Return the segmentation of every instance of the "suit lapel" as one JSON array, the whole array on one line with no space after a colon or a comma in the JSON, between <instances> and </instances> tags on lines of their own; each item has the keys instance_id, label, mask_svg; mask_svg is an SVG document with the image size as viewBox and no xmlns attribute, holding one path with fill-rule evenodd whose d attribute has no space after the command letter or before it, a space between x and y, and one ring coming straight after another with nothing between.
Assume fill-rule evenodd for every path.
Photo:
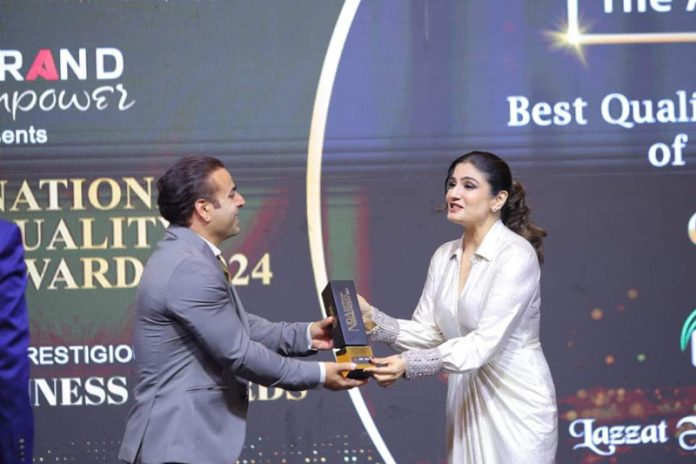
<instances>
[{"instance_id":1,"label":"suit lapel","mask_svg":"<svg viewBox=\"0 0 696 464\"><path fill-rule=\"evenodd\" d=\"M182 240L195 250L205 256L206 260L213 266L220 275L222 281L224 282L225 278L223 272L220 268L220 264L217 258L206 242L197 234L189 229L184 227L171 225L166 232L174 238ZM249 324L247 316L240 299L234 287L231 283L227 283L226 286L229 297L238 316L245 330L249 333Z\"/></svg>"}]
</instances>

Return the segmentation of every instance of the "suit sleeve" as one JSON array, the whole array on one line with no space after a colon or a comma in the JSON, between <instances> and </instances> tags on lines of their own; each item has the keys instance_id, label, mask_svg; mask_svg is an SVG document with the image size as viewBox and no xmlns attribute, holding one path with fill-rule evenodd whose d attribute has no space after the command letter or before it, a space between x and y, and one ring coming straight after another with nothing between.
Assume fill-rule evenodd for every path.
<instances>
[{"instance_id":1,"label":"suit sleeve","mask_svg":"<svg viewBox=\"0 0 696 464\"><path fill-rule=\"evenodd\" d=\"M320 365L316 362L306 362L282 356L252 338L245 328L233 303L216 269L201 261L191 259L182 261L174 272L168 286L167 303L168 307L181 322L193 333L214 359L233 374L258 384L283 388L287 390L300 390L317 387L320 382ZM261 322L255 317L253 325L258 326Z\"/></svg>"},{"instance_id":2,"label":"suit sleeve","mask_svg":"<svg viewBox=\"0 0 696 464\"><path fill-rule=\"evenodd\" d=\"M309 349L307 334L308 323L271 322L262 317L247 312L247 316L250 328L250 337L255 341L260 343L279 354L286 356L302 356L315 353L315 351Z\"/></svg>"},{"instance_id":3,"label":"suit sleeve","mask_svg":"<svg viewBox=\"0 0 696 464\"><path fill-rule=\"evenodd\" d=\"M13 225L0 224L0 387L0 452L0 462L8 462L23 463L30 458L33 445L33 417L28 393L29 371L29 361L27 352L29 345L29 321L25 299L26 277L26 268L23 257L23 250L20 230ZM19 439L23 442L24 455L17 455Z\"/></svg>"},{"instance_id":4,"label":"suit sleeve","mask_svg":"<svg viewBox=\"0 0 696 464\"><path fill-rule=\"evenodd\" d=\"M7 228L9 232L0 237L0 380L3 387L0 392L0 396L6 393L10 395L26 394L29 371L27 350L29 345L29 323L25 299L26 277L26 268L23 258L23 249L19 229L15 227ZM6 404L3 400L3 410L7 409ZM12 411L13 402L9 402Z\"/></svg>"}]
</instances>

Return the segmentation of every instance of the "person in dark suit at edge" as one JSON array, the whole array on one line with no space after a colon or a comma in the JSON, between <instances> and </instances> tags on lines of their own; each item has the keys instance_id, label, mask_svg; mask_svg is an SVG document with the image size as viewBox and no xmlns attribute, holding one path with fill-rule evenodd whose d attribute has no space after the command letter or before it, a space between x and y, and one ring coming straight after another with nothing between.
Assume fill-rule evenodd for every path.
<instances>
[{"instance_id":1,"label":"person in dark suit at edge","mask_svg":"<svg viewBox=\"0 0 696 464\"><path fill-rule=\"evenodd\" d=\"M15 224L0 219L0 464L23 464L32 462L33 440L33 415L28 391L30 367L28 354L29 340L29 322L25 294L27 276L20 230Z\"/></svg>"},{"instance_id":2,"label":"person in dark suit at edge","mask_svg":"<svg viewBox=\"0 0 696 464\"><path fill-rule=\"evenodd\" d=\"M244 441L248 400L248 382L291 390L304 390L321 386L331 390L343 390L362 385L366 381L344 378L340 372L356 368L351 363L313 362L293 359L319 349L332 349L331 326L334 319L328 318L312 323L273 323L245 311L235 289L229 282L229 272L219 249L221 241L240 233L238 214L245 202L232 177L221 161L210 156L187 156L176 162L157 182L159 212L170 223L165 236L147 262L135 297L134 336L137 381L134 391L135 403L128 416L119 458L128 463L158 464L162 463L233 464L241 452Z\"/></svg>"}]
</instances>

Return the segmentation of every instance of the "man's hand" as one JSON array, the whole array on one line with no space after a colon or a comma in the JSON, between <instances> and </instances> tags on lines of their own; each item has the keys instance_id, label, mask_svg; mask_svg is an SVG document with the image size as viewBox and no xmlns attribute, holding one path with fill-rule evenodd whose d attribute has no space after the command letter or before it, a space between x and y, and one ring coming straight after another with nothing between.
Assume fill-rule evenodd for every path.
<instances>
[{"instance_id":1,"label":"man's hand","mask_svg":"<svg viewBox=\"0 0 696 464\"><path fill-rule=\"evenodd\" d=\"M393 355L385 358L371 358L369 362L376 367L369 367L364 371L371 373L380 386L387 387L404 375L406 367L406 363L401 355Z\"/></svg>"},{"instance_id":2,"label":"man's hand","mask_svg":"<svg viewBox=\"0 0 696 464\"><path fill-rule=\"evenodd\" d=\"M358 380L345 377L340 373L347 371L354 370L358 367L353 363L345 363L325 362L326 375L324 384L324 388L335 391L346 390L366 384L368 379Z\"/></svg>"},{"instance_id":3,"label":"man's hand","mask_svg":"<svg viewBox=\"0 0 696 464\"><path fill-rule=\"evenodd\" d=\"M334 316L329 316L329 317L311 324L310 329L311 342L312 349L319 350L327 350L332 349L334 345L331 331L334 320Z\"/></svg>"},{"instance_id":4,"label":"man's hand","mask_svg":"<svg viewBox=\"0 0 696 464\"><path fill-rule=\"evenodd\" d=\"M359 304L361 312L363 323L365 327L366 331L370 331L375 328L375 324L372 320L372 307L365 299L365 298L358 294L357 297Z\"/></svg>"}]
</instances>

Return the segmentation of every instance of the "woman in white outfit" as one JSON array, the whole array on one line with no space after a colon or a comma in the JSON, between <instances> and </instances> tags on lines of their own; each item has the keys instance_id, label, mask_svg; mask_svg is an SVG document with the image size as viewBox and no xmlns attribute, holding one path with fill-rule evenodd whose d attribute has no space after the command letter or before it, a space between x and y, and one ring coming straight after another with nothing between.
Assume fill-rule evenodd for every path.
<instances>
[{"instance_id":1,"label":"woman in white outfit","mask_svg":"<svg viewBox=\"0 0 696 464\"><path fill-rule=\"evenodd\" d=\"M363 318L372 340L388 343L401 354L373 360L373 377L384 387L403 377L409 379L448 372L447 417L447 450L449 463L508 464L549 464L554 462L557 445L557 411L554 385L539 340L540 296L540 264L543 260L542 240L546 232L529 221L529 209L525 204L525 192L520 183L513 180L508 165L496 155L485 152L471 152L456 159L450 166L446 182L447 219L464 227L462 238L445 243L436 250L431 260L423 292L411 320L394 319L360 299Z\"/></svg>"}]
</instances>

